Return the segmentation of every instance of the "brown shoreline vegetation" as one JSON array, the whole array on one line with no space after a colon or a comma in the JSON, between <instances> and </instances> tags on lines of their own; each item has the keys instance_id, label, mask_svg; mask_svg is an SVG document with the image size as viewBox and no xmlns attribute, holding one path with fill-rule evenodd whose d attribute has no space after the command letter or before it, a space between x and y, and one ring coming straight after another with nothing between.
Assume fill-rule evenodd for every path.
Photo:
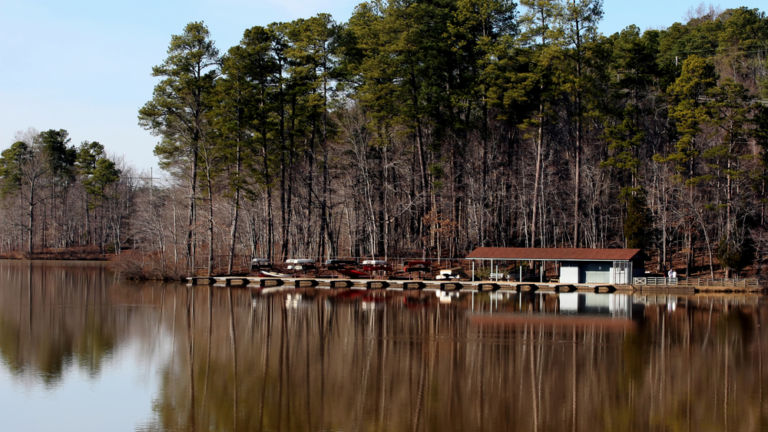
<instances>
[{"instance_id":1,"label":"brown shoreline vegetation","mask_svg":"<svg viewBox=\"0 0 768 432\"><path fill-rule=\"evenodd\" d=\"M15 251L11 252L0 253L0 259L15 260L49 260L78 261L109 261L113 255L109 255L99 252L98 248L90 247L75 247L77 248L55 249L48 249L40 251L36 251L31 254L24 252Z\"/></svg>"},{"instance_id":2,"label":"brown shoreline vegetation","mask_svg":"<svg viewBox=\"0 0 768 432\"><path fill-rule=\"evenodd\" d=\"M170 263L164 263L157 260L162 259L158 254L149 254L136 251L124 251L119 255L113 256L110 260L110 267L119 273L122 278L133 280L182 281L191 275L182 267L175 267Z\"/></svg>"}]
</instances>

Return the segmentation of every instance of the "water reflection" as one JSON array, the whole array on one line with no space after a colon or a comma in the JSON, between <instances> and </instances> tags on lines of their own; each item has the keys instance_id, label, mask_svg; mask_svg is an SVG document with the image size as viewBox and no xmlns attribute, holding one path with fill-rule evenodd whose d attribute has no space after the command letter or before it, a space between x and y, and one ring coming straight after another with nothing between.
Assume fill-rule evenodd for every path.
<instances>
[{"instance_id":1,"label":"water reflection","mask_svg":"<svg viewBox=\"0 0 768 432\"><path fill-rule=\"evenodd\" d=\"M24 262L0 262L0 404L3 408L2 430L132 430L152 420L151 400L157 386L152 370L169 362L170 353L162 346L170 341L170 335L155 324L157 310L148 299L141 299L124 286L119 285L103 265L90 263Z\"/></svg>"},{"instance_id":2,"label":"water reflection","mask_svg":"<svg viewBox=\"0 0 768 432\"><path fill-rule=\"evenodd\" d=\"M563 431L621 430L766 430L763 361L766 337L761 325L766 305L760 297L649 297L618 295L550 294L493 294L450 296L429 294L310 289L263 294L250 290L118 283L103 269L19 267L0 264L0 354L5 368L17 377L32 375L50 387L63 386L68 363L97 380L105 379L113 371L104 366L125 353L124 346L138 342L141 355L151 356L162 345L170 352L156 368L157 385L146 403L153 410L132 428L144 430L220 431L333 430L500 430Z\"/></svg>"},{"instance_id":3,"label":"water reflection","mask_svg":"<svg viewBox=\"0 0 768 432\"><path fill-rule=\"evenodd\" d=\"M111 312L105 309L105 273L102 266L98 268L102 271L78 272L69 272L53 266L36 265L29 263L22 266L0 266L0 278L3 282L0 291L0 354L9 370L15 374L32 373L47 385L54 386L60 380L64 366L74 362L91 376L97 376L105 359L109 357L114 348L116 336ZM71 292L63 286L78 286L77 294ZM78 309L81 313L71 313L71 309Z\"/></svg>"}]
</instances>

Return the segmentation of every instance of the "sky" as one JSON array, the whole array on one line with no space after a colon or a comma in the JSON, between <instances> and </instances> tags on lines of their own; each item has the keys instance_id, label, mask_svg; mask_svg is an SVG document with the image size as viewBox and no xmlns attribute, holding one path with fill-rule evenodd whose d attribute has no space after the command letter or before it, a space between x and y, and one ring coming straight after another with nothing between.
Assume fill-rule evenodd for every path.
<instances>
[{"instance_id":1,"label":"sky","mask_svg":"<svg viewBox=\"0 0 768 432\"><path fill-rule=\"evenodd\" d=\"M346 21L360 0L333 0L326 2L310 0L135 0L131 2L80 0L0 0L0 151L7 148L28 130L67 129L75 146L84 141L97 141L104 145L108 154L122 160L138 173L160 175L153 149L159 139L137 125L137 112L151 97L157 79L151 76L151 67L163 62L171 35L180 33L189 21L204 21L221 53L239 42L244 30L252 26L309 17L321 12L330 13L338 23ZM721 1L707 3L663 0L628 1L624 0L603 0L604 17L598 28L607 36L635 23L641 30L666 28L675 22L684 22L702 3L722 10L742 6L766 10L765 0Z\"/></svg>"}]
</instances>

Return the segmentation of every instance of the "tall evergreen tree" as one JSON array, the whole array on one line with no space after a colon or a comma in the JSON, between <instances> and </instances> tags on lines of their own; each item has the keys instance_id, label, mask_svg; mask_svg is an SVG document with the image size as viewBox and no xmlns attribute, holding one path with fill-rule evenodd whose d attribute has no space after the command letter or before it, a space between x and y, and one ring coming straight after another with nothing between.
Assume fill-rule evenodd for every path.
<instances>
[{"instance_id":1,"label":"tall evergreen tree","mask_svg":"<svg viewBox=\"0 0 768 432\"><path fill-rule=\"evenodd\" d=\"M201 22L193 22L186 25L182 34L172 36L168 51L168 56L162 64L153 68L153 76L163 78L155 87L152 99L139 110L139 124L161 138L161 142L155 147L155 153L160 159L160 166L188 180L188 219L186 239L187 266L189 270L194 270L195 260L195 248L194 233L196 221L196 207L200 154L200 147L208 138L209 127L206 115L210 109L211 98L220 63L218 51L210 37L207 27Z\"/></svg>"},{"instance_id":2,"label":"tall evergreen tree","mask_svg":"<svg viewBox=\"0 0 768 432\"><path fill-rule=\"evenodd\" d=\"M565 82L572 99L574 123L573 128L574 165L573 178L574 188L573 201L573 231L572 240L575 247L580 245L580 212L582 196L582 175L581 170L584 141L584 112L586 104L584 98L589 86L589 74L587 61L589 45L597 38L597 26L603 15L602 0L565 0L562 16L563 40L573 63Z\"/></svg>"}]
</instances>

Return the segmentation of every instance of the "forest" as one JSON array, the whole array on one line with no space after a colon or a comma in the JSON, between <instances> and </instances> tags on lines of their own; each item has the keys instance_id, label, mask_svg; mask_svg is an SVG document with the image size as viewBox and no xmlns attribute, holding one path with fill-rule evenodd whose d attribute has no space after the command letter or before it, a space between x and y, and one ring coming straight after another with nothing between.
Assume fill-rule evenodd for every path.
<instances>
[{"instance_id":1,"label":"forest","mask_svg":"<svg viewBox=\"0 0 768 432\"><path fill-rule=\"evenodd\" d=\"M652 271L677 266L684 275L758 273L768 251L765 198L768 169L768 18L761 10L700 8L686 22L644 32L632 24L609 36L596 30L603 15L601 0L375 0L359 4L347 22L337 23L327 14L246 29L239 44L220 52L204 22L192 22L171 38L166 55L151 71L158 83L138 113L138 123L159 139L154 152L172 182L156 183L108 156L99 142L71 144L66 130L30 131L0 154L0 253L31 255L49 249L93 248L150 277L175 277L192 273L233 272L252 257L325 259L336 257L461 257L477 246L643 248Z\"/></svg>"}]
</instances>

